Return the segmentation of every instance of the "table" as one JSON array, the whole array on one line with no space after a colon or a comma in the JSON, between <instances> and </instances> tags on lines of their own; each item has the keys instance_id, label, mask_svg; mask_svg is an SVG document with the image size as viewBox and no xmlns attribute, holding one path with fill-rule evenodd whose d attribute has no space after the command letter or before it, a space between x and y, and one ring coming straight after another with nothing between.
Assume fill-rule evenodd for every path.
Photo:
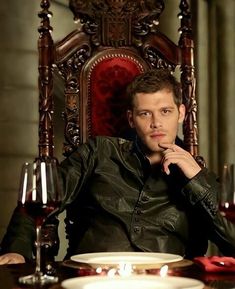
<instances>
[{"instance_id":1,"label":"table","mask_svg":"<svg viewBox=\"0 0 235 289\"><path fill-rule=\"evenodd\" d=\"M202 281L206 284L205 289L230 289L235 288L235 274L224 273L222 274L209 274L202 271L193 263L188 266L175 268L169 270L169 275L194 278ZM26 289L24 288L33 289L43 288L48 289L63 289L60 285L60 283L52 285L47 285L42 287L34 286L25 286L18 284L17 280L19 276L21 276L33 273L34 269L34 264L27 263L27 264L0 265L0 288L3 289ZM64 266L62 262L58 262L54 264L59 277L60 282L65 279L78 276L90 275L94 275L95 271L85 267L83 268L71 268L67 266ZM158 274L160 269L149 269L148 272L150 274Z\"/></svg>"}]
</instances>

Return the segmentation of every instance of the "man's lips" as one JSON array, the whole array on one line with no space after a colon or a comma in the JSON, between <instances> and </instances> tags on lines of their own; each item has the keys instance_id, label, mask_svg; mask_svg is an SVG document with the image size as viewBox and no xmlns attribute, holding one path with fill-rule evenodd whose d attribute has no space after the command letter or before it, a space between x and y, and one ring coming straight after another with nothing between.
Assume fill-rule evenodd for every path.
<instances>
[{"instance_id":1,"label":"man's lips","mask_svg":"<svg viewBox=\"0 0 235 289\"><path fill-rule=\"evenodd\" d=\"M166 136L166 134L164 133L154 133L149 135L151 136L149 137L154 138L161 138Z\"/></svg>"}]
</instances>

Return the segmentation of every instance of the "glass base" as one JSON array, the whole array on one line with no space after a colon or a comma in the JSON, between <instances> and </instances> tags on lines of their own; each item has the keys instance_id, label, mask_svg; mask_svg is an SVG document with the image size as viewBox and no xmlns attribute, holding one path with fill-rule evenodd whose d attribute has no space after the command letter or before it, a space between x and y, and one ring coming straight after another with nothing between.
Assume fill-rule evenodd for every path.
<instances>
[{"instance_id":1,"label":"glass base","mask_svg":"<svg viewBox=\"0 0 235 289\"><path fill-rule=\"evenodd\" d=\"M21 277L18 279L19 283L29 285L34 284L38 284L42 285L56 283L59 281L58 277L54 276L50 276L46 274L40 273L34 273L34 274Z\"/></svg>"}]
</instances>

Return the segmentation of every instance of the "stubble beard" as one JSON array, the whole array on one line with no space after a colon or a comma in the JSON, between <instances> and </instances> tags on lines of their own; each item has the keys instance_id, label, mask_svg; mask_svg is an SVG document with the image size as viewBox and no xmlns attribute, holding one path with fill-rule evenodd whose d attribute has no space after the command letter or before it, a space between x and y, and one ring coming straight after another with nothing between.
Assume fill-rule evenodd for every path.
<instances>
[{"instance_id":1,"label":"stubble beard","mask_svg":"<svg viewBox=\"0 0 235 289\"><path fill-rule=\"evenodd\" d=\"M158 143L154 144L149 144L146 142L143 143L144 147L145 148L143 148L147 157L150 158L154 157L154 158L158 159L159 157L159 162L161 161L163 154L164 149L160 147Z\"/></svg>"}]
</instances>

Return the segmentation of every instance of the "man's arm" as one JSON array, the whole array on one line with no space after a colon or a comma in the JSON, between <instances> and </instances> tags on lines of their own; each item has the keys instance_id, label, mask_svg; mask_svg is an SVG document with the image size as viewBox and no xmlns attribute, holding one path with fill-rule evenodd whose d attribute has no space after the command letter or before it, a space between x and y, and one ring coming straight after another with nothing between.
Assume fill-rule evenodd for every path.
<instances>
[{"instance_id":1,"label":"man's arm","mask_svg":"<svg viewBox=\"0 0 235 289\"><path fill-rule=\"evenodd\" d=\"M194 207L195 211L203 222L202 225L207 228L208 236L211 241L217 245L222 254L229 256L235 256L235 224L232 223L220 214L218 207L217 197L220 191L220 186L216 179L216 176L205 168L204 168L183 187L182 193L192 206Z\"/></svg>"},{"instance_id":2,"label":"man's arm","mask_svg":"<svg viewBox=\"0 0 235 289\"><path fill-rule=\"evenodd\" d=\"M218 195L220 192L220 186L216 179L215 173L210 173L206 168L202 169L195 160L191 154L175 144L161 144L160 146L166 150L163 153L162 166L166 174L170 174L169 165L174 164L178 166L188 180L187 184L182 188L182 193L189 202L196 210L197 214L205 221L202 225L207 227L208 235L211 241L216 244L221 252L225 255L235 256L235 225L220 214L218 207Z\"/></svg>"},{"instance_id":3,"label":"man's arm","mask_svg":"<svg viewBox=\"0 0 235 289\"><path fill-rule=\"evenodd\" d=\"M19 262L26 261L23 259L32 259L35 237L35 225L33 220L24 214L20 210L18 206L14 211L7 229L7 231L2 241L1 246L1 254L14 253L21 255L21 258L17 255L8 255L1 258L1 262L6 261L4 262L9 262L11 259L11 262L17 262L17 259Z\"/></svg>"}]
</instances>

